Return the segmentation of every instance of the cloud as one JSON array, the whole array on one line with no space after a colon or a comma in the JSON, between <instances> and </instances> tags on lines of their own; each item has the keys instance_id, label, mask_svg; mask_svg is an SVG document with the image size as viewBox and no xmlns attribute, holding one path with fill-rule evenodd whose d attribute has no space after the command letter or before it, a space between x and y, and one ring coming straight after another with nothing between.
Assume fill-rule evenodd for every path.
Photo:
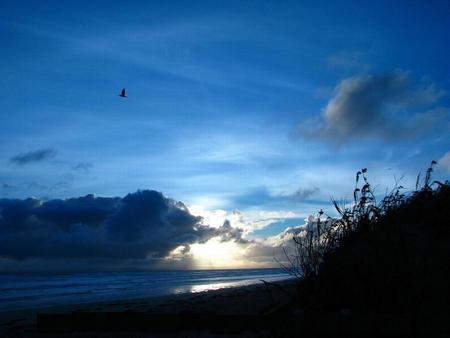
<instances>
[{"instance_id":1,"label":"cloud","mask_svg":"<svg viewBox=\"0 0 450 338\"><path fill-rule=\"evenodd\" d=\"M45 201L33 198L23 200L17 199L0 199L0 263L15 261L17 270L22 265L26 266L30 261L46 262L40 267L35 266L34 269L51 269L52 263L65 259L68 265L72 262L83 263L84 268L94 268L97 263L107 267L126 266L129 262L150 268L159 262L178 246L185 246L187 251L191 244L205 242L217 236L222 241L232 241L238 243L246 243L242 238L242 230L232 227L228 222L216 228L203 224L201 217L193 216L182 203L165 197L160 193L152 190L144 190L129 194L124 197L105 198L88 195L83 197Z\"/></svg>"},{"instance_id":2,"label":"cloud","mask_svg":"<svg viewBox=\"0 0 450 338\"><path fill-rule=\"evenodd\" d=\"M293 238L294 234L298 234L303 231L308 225L308 223L296 226L289 227L277 235L266 238L257 238L238 243L230 241L223 245L217 237L205 242L205 246L193 245L191 250L181 246L171 252L170 258L177 260L180 266L186 266L193 262L192 266L205 268L230 267L245 267L250 268L277 267L281 267L281 264L289 264L285 254L292 255L295 251ZM199 261L197 256L199 251L202 253Z\"/></svg>"},{"instance_id":3,"label":"cloud","mask_svg":"<svg viewBox=\"0 0 450 338\"><path fill-rule=\"evenodd\" d=\"M268 188L264 186L260 186L248 192L248 193L237 196L234 200L234 203L238 205L253 206L265 205L269 204L274 205L284 205L288 202L292 202L305 201L318 194L320 190L318 187L306 188L298 188L295 192L272 193Z\"/></svg>"},{"instance_id":4,"label":"cloud","mask_svg":"<svg viewBox=\"0 0 450 338\"><path fill-rule=\"evenodd\" d=\"M295 243L292 237L297 236L301 237L306 235L307 231L317 231L317 227L318 217L311 215L304 220L304 224L288 227L283 231L278 234L269 237L262 240L256 240L250 243L243 258L251 262L268 263L272 262L272 267L274 262L279 266L282 264L289 267L289 261L286 256L295 257L296 253Z\"/></svg>"},{"instance_id":5,"label":"cloud","mask_svg":"<svg viewBox=\"0 0 450 338\"><path fill-rule=\"evenodd\" d=\"M91 163L85 162L81 162L77 164L72 166L71 168L76 171L81 171L87 174L88 173L89 173L93 166L93 164Z\"/></svg>"},{"instance_id":6,"label":"cloud","mask_svg":"<svg viewBox=\"0 0 450 338\"><path fill-rule=\"evenodd\" d=\"M298 128L296 133L305 138L319 139L333 142L342 143L355 139L360 139L370 137L381 137L388 140L395 140L417 136L421 133L428 131L441 119L448 115L449 110L441 107L433 107L426 111L418 111L418 109L435 104L445 93L433 84L423 84L413 87L408 73L403 71L394 71L388 73L372 75L355 76L344 79L335 89L335 93L324 109L322 116L304 121Z\"/></svg>"},{"instance_id":7,"label":"cloud","mask_svg":"<svg viewBox=\"0 0 450 338\"><path fill-rule=\"evenodd\" d=\"M450 172L450 152L447 152L437 161L437 165L439 169L442 169L448 171L446 172Z\"/></svg>"},{"instance_id":8,"label":"cloud","mask_svg":"<svg viewBox=\"0 0 450 338\"><path fill-rule=\"evenodd\" d=\"M309 217L302 223L300 215L291 211L249 211L243 212L236 210L229 212L222 210L207 211L198 207L192 209L199 214L204 215L206 219L210 219L212 214L212 219L218 218L217 223L225 219L225 223L229 223L234 229L239 229L239 235L251 235L254 231L263 229L274 223L283 223L289 219L292 226L286 226L284 230L277 234L264 238L258 237L248 237L252 240L238 241L241 245L238 249L236 254L239 258L239 267L281 267L280 263L287 264L285 253L293 254L294 248L293 235L299 233L304 230L314 222L315 218ZM181 247L172 253L173 257L181 261L195 261L195 256L191 252L187 252L184 247ZM296 224L291 220L298 220L298 224Z\"/></svg>"},{"instance_id":9,"label":"cloud","mask_svg":"<svg viewBox=\"0 0 450 338\"><path fill-rule=\"evenodd\" d=\"M277 223L282 223L287 219L300 218L300 215L291 211L266 211L256 210L243 212L239 210L226 211L221 209L213 210L208 210L196 205L193 206L188 206L192 213L203 218L203 222L214 228L225 227L230 224L233 229L239 229L237 242L242 243L246 243L242 238L258 230L266 228L272 224Z\"/></svg>"},{"instance_id":10,"label":"cloud","mask_svg":"<svg viewBox=\"0 0 450 338\"><path fill-rule=\"evenodd\" d=\"M55 150L51 148L43 148L45 149L40 149L24 153L20 153L10 158L10 162L16 165L23 166L32 163L41 162L55 157L56 155L56 150Z\"/></svg>"},{"instance_id":11,"label":"cloud","mask_svg":"<svg viewBox=\"0 0 450 338\"><path fill-rule=\"evenodd\" d=\"M0 184L0 188L6 193L13 192L17 193L24 192L28 193L32 191L40 196L48 196L56 192L60 193L63 192L67 192L71 186L71 181L58 181L54 183L49 185L43 184L39 182L33 181L29 181L27 182L20 182L12 184L8 183L4 183Z\"/></svg>"},{"instance_id":12,"label":"cloud","mask_svg":"<svg viewBox=\"0 0 450 338\"><path fill-rule=\"evenodd\" d=\"M289 254L294 250L292 236L303 230L310 220L303 224L288 227L279 234L265 238L256 237L249 239L245 237L258 229L262 229L275 222L281 223L287 218L299 218L295 213L277 211L259 212L249 215L236 210L229 213L219 210L213 211L209 218L191 214L185 205L152 190L143 190L120 197L98 197L91 195L76 198L45 200L33 198L23 199L0 199L0 270L5 271L83 271L142 270L155 268L242 267L278 267L280 262L286 262L285 251ZM206 262L208 247L212 250L218 246L228 254L218 257L218 250L211 262ZM214 227L204 220L214 220ZM197 254L199 250L204 253L200 258Z\"/></svg>"},{"instance_id":13,"label":"cloud","mask_svg":"<svg viewBox=\"0 0 450 338\"><path fill-rule=\"evenodd\" d=\"M242 238L243 230L242 228L236 228L231 226L230 222L227 219L222 226L223 227L217 228L214 232L214 237L216 236L220 236L220 240L223 242L227 242L232 240L238 243L244 244L249 242L248 241Z\"/></svg>"},{"instance_id":14,"label":"cloud","mask_svg":"<svg viewBox=\"0 0 450 338\"><path fill-rule=\"evenodd\" d=\"M283 231L276 235L260 240L255 240L249 243L242 258L250 263L257 264L261 264L262 266L273 267L281 267L281 264L287 265L288 261L286 255L293 255L295 252L295 245L292 237L301 233L309 225L308 220L306 223L298 226L288 227Z\"/></svg>"},{"instance_id":15,"label":"cloud","mask_svg":"<svg viewBox=\"0 0 450 338\"><path fill-rule=\"evenodd\" d=\"M319 191L320 191L318 187L313 187L315 188L309 188L305 189L301 188L297 189L294 193L285 195L282 195L282 197L298 201L302 201L310 198L319 193Z\"/></svg>"}]
</instances>

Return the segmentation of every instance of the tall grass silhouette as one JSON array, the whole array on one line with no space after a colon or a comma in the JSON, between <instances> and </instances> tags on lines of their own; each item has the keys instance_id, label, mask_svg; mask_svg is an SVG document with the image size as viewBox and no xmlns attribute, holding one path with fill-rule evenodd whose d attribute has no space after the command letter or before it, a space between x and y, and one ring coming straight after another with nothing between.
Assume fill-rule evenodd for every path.
<instances>
[{"instance_id":1,"label":"tall grass silhouette","mask_svg":"<svg viewBox=\"0 0 450 338\"><path fill-rule=\"evenodd\" d=\"M356 173L353 201L348 207L344 202L332 201L339 217L328 217L322 210L308 221L308 225L304 230L294 236L295 253L291 255L286 255L289 262L285 267L291 274L299 278L299 302L303 307L324 308L337 310L345 308L372 311L427 311L450 311L450 184L432 180L433 168L437 162L432 161L423 178L418 174L415 190L407 194L402 186L397 185L378 202L368 178L366 167Z\"/></svg>"}]
</instances>

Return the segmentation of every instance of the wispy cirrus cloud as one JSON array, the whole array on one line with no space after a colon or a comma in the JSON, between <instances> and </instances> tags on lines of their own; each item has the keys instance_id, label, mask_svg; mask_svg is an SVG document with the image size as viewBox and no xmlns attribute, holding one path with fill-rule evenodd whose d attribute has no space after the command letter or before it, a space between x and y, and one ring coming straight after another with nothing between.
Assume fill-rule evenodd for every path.
<instances>
[{"instance_id":1,"label":"wispy cirrus cloud","mask_svg":"<svg viewBox=\"0 0 450 338\"><path fill-rule=\"evenodd\" d=\"M22 166L33 163L42 162L51 159L55 157L57 153L55 149L51 148L42 148L44 149L39 149L18 154L10 158L10 163L17 165Z\"/></svg>"},{"instance_id":2,"label":"wispy cirrus cloud","mask_svg":"<svg viewBox=\"0 0 450 338\"><path fill-rule=\"evenodd\" d=\"M188 19L170 20L153 25L135 23L131 25L118 26L117 21L110 27L113 33L106 32L103 25L87 31L83 28L70 31L58 30L50 23L43 21L31 24L13 24L14 28L23 30L40 37L57 41L62 44L68 53L84 54L90 57L97 55L109 60L124 62L146 70L165 75L208 85L227 87L254 93L265 93L264 87L283 89L305 93L314 93L314 87L309 84L294 77L268 70L267 68L249 67L247 63L229 63L227 59L223 59L223 53L217 44L225 45L248 44L248 56L254 52L251 46L257 45L270 51L281 46L272 44L268 45L266 40L269 35L278 41L285 37L262 25L252 25L251 30L246 20L229 17L216 16L211 14Z\"/></svg>"}]
</instances>

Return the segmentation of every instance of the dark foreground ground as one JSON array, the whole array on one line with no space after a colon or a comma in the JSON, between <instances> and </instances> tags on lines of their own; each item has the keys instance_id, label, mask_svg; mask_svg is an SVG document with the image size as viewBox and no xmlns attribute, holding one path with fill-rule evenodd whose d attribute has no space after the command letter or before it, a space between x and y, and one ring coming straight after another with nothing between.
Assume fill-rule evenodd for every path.
<instances>
[{"instance_id":1,"label":"dark foreground ground","mask_svg":"<svg viewBox=\"0 0 450 338\"><path fill-rule=\"evenodd\" d=\"M263 284L225 289L192 294L185 294L149 299L133 300L111 303L99 303L55 308L39 309L0 314L1 331L0 335L6 337L298 337L332 337L336 336L353 337L364 335L381 336L401 336L446 337L450 336L450 316L446 314L429 316L418 321L415 316L383 313L362 314L345 309L335 312L313 311L299 308L291 299L296 299L297 292L294 280L269 284Z\"/></svg>"}]
</instances>

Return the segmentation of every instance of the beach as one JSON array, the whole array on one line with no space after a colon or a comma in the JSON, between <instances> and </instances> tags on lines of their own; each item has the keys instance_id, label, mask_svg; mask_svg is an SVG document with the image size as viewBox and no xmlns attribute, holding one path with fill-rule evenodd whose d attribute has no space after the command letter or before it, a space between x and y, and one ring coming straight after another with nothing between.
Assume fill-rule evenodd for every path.
<instances>
[{"instance_id":1,"label":"beach","mask_svg":"<svg viewBox=\"0 0 450 338\"><path fill-rule=\"evenodd\" d=\"M267 315L289 303L296 294L295 280L293 278L275 282L259 282L255 284L191 293L183 293L157 297L134 299L129 299L118 301L99 302L47 307L7 312L7 311L0 312L0 334L9 337L47 337L53 333L38 332L37 321L37 315L54 314L62 314L66 315L79 314L129 314L162 315L166 318L194 315L205 316L239 316L243 318ZM90 332L89 336L97 337L109 336L113 334L118 337L127 336L132 333L135 337L144 336L155 337L154 333L136 332L110 332L106 335L100 332ZM74 336L75 332L59 332L57 336L65 336L70 337ZM174 332L159 333L164 337L171 337ZM208 329L201 334L208 335ZM185 332L185 334L195 334L192 332ZM195 331L198 335L200 329Z\"/></svg>"}]
</instances>

